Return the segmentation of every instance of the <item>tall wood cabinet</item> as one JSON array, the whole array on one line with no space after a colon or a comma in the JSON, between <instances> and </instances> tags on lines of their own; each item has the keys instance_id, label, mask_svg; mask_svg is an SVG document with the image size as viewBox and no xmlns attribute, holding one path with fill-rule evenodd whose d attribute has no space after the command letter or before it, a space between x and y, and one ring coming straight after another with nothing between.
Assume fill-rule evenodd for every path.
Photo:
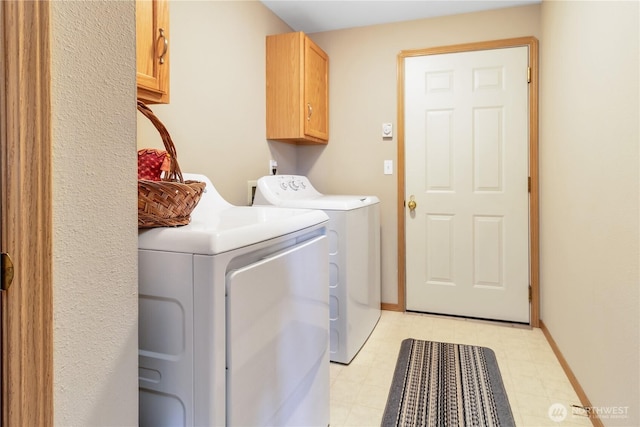
<instances>
[{"instance_id":1,"label":"tall wood cabinet","mask_svg":"<svg viewBox=\"0 0 640 427\"><path fill-rule=\"evenodd\" d=\"M302 32L266 36L266 135L267 139L300 144L327 144L329 137L328 79L329 61L327 54Z\"/></svg>"},{"instance_id":2,"label":"tall wood cabinet","mask_svg":"<svg viewBox=\"0 0 640 427\"><path fill-rule=\"evenodd\" d=\"M137 98L147 103L169 103L169 39L169 19L168 0L136 0L136 7L137 89Z\"/></svg>"}]
</instances>

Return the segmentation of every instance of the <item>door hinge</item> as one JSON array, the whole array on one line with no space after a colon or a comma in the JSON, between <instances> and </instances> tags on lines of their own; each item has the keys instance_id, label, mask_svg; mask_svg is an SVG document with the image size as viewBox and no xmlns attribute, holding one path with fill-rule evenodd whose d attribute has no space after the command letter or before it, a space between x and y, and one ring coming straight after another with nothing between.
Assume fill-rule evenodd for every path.
<instances>
[{"instance_id":1,"label":"door hinge","mask_svg":"<svg viewBox=\"0 0 640 427\"><path fill-rule=\"evenodd\" d=\"M1 265L1 271L0 290L5 291L11 286L14 276L14 268L13 263L9 254L5 253L1 253L0 257Z\"/></svg>"},{"instance_id":2,"label":"door hinge","mask_svg":"<svg viewBox=\"0 0 640 427\"><path fill-rule=\"evenodd\" d=\"M528 297L530 303L532 300L532 289L530 285L529 284L528 291Z\"/></svg>"},{"instance_id":3,"label":"door hinge","mask_svg":"<svg viewBox=\"0 0 640 427\"><path fill-rule=\"evenodd\" d=\"M528 191L530 194L531 190L531 177L528 177Z\"/></svg>"},{"instance_id":4,"label":"door hinge","mask_svg":"<svg viewBox=\"0 0 640 427\"><path fill-rule=\"evenodd\" d=\"M531 81L531 67L528 67L527 70L527 83L530 83Z\"/></svg>"}]
</instances>

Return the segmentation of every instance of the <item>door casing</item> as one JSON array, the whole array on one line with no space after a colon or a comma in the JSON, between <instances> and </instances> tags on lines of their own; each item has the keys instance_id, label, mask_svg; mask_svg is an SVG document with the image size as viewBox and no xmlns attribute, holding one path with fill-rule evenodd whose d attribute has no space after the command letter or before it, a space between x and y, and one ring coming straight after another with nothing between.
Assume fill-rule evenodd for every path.
<instances>
[{"instance_id":1,"label":"door casing","mask_svg":"<svg viewBox=\"0 0 640 427\"><path fill-rule=\"evenodd\" d=\"M538 173L538 40L534 37L516 38L412 50L404 50L399 53L397 59L397 86L398 102L397 106L398 138L397 158L398 168L397 195L398 250L398 304L384 304L382 308L391 310L406 311L406 296L405 292L406 274L405 197L405 151L404 128L404 59L408 57L485 50L524 46L528 46L530 71L529 82L529 160L530 182L529 202L530 234L530 271L531 309L530 326L539 328L539 196Z\"/></svg>"},{"instance_id":2,"label":"door casing","mask_svg":"<svg viewBox=\"0 0 640 427\"><path fill-rule=\"evenodd\" d=\"M1 320L2 340L1 351L2 387L1 422L2 426L53 426L53 363L52 222L51 127L50 84L50 6L48 1L32 1L10 0L0 2L0 112L0 244L2 252L8 252L13 259L15 271L13 285L1 295L2 313Z\"/></svg>"}]
</instances>

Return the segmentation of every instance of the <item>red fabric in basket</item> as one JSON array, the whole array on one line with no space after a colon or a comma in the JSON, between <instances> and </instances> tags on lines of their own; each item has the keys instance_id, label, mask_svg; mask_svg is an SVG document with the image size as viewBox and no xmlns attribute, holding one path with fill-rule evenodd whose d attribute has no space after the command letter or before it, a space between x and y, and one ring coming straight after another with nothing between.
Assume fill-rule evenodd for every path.
<instances>
[{"instance_id":1,"label":"red fabric in basket","mask_svg":"<svg viewBox=\"0 0 640 427\"><path fill-rule=\"evenodd\" d=\"M160 181L161 177L162 171L168 171L170 159L166 151L155 149L140 149L138 152L138 179L150 180L155 181Z\"/></svg>"}]
</instances>

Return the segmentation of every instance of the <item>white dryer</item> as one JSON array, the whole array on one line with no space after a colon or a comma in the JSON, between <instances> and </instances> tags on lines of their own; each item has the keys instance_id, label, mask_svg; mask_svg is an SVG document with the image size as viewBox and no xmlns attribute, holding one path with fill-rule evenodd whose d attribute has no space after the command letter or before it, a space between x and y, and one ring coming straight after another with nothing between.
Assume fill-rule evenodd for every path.
<instances>
[{"instance_id":1,"label":"white dryer","mask_svg":"<svg viewBox=\"0 0 640 427\"><path fill-rule=\"evenodd\" d=\"M313 210L240 207L232 206L221 197L206 176L184 174L186 178L207 182L207 187L189 225L141 230L139 236L139 396L141 426L233 426L300 425L328 426L329 422L329 370L328 273L327 214Z\"/></svg>"},{"instance_id":2,"label":"white dryer","mask_svg":"<svg viewBox=\"0 0 640 427\"><path fill-rule=\"evenodd\" d=\"M329 217L327 232L329 243L330 335L330 360L348 365L365 343L380 318L381 294L380 269L380 234L379 199L374 196L340 195L326 195L316 191L306 176L290 175L273 175L263 177L258 180L253 206L270 205L279 207L317 209L324 211Z\"/></svg>"}]
</instances>

